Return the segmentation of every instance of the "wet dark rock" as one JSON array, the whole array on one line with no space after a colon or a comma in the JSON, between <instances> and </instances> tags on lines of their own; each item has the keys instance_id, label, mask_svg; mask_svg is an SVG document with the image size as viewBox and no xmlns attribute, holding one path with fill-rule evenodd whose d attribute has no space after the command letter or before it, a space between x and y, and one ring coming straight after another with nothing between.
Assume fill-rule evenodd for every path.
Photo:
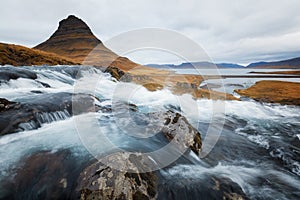
<instances>
[{"instance_id":1,"label":"wet dark rock","mask_svg":"<svg viewBox=\"0 0 300 200\"><path fill-rule=\"evenodd\" d=\"M120 124L122 124L121 120L125 120L131 122L126 125L122 126L122 131L128 134L140 137L145 138L157 137L158 140L166 140L161 142L167 144L172 142L172 146L176 147L177 151L183 153L191 149L195 154L199 155L202 145L201 135L199 131L190 124L186 118L179 113L171 111L147 113L139 112L135 105L119 102L114 102L112 109L107 111L113 112L116 121L120 120ZM143 142L147 142L147 139L143 139Z\"/></svg>"},{"instance_id":2,"label":"wet dark rock","mask_svg":"<svg viewBox=\"0 0 300 200\"><path fill-rule=\"evenodd\" d=\"M61 150L54 153L47 151L37 152L21 160L18 167L15 170L15 176L5 179L10 180L2 184L2 188L0 196L1 199L32 199L30 200L39 199L77 199L77 194L75 193L76 181L80 173L89 163L89 161L78 161L69 150Z\"/></svg>"},{"instance_id":3,"label":"wet dark rock","mask_svg":"<svg viewBox=\"0 0 300 200\"><path fill-rule=\"evenodd\" d=\"M106 73L110 73L112 77L113 77L117 80L119 81L120 80L124 82L129 82L133 79L132 78L129 74L118 68L113 66L110 66L106 68L104 72Z\"/></svg>"},{"instance_id":4,"label":"wet dark rock","mask_svg":"<svg viewBox=\"0 0 300 200\"><path fill-rule=\"evenodd\" d=\"M0 81L9 81L11 79L25 78L30 79L37 79L37 74L35 72L24 69L17 68L13 67L0 67Z\"/></svg>"},{"instance_id":5,"label":"wet dark rock","mask_svg":"<svg viewBox=\"0 0 300 200\"><path fill-rule=\"evenodd\" d=\"M80 199L130 199L154 199L156 195L157 176L149 167L149 163L153 164L153 161L146 157L141 155L130 153L123 153L119 152L104 158L83 170L78 180L78 185L77 190L80 195Z\"/></svg>"},{"instance_id":6,"label":"wet dark rock","mask_svg":"<svg viewBox=\"0 0 300 200\"><path fill-rule=\"evenodd\" d=\"M213 176L208 175L203 175L200 179L199 177L195 178L185 178L180 176L176 177L168 178L165 180L161 180L158 185L157 189L158 189L158 199L164 199L183 200L181 199L189 200L200 199L206 200L210 200L214 199L216 200L220 199L233 200L241 200L248 199L247 197L239 185L227 178L221 178Z\"/></svg>"},{"instance_id":7,"label":"wet dark rock","mask_svg":"<svg viewBox=\"0 0 300 200\"><path fill-rule=\"evenodd\" d=\"M30 130L38 128L44 123L49 123L53 121L66 119L72 115L76 115L88 112L92 112L97 111L98 108L94 106L94 101L96 100L93 96L85 94L74 94L63 92L59 93L51 94L38 94L31 97L25 98L19 103L10 102L4 99L1 99L0 108L1 108L0 123L0 135L8 134L25 130Z\"/></svg>"},{"instance_id":8,"label":"wet dark rock","mask_svg":"<svg viewBox=\"0 0 300 200\"><path fill-rule=\"evenodd\" d=\"M165 136L170 141L174 139L180 150L183 150L189 148L196 154L199 155L202 145L201 136L198 130L193 127L187 120L185 117L178 113L172 112L173 111L169 111L163 114L164 122L164 126L162 130L162 132Z\"/></svg>"},{"instance_id":9,"label":"wet dark rock","mask_svg":"<svg viewBox=\"0 0 300 200\"><path fill-rule=\"evenodd\" d=\"M33 90L29 92L37 94L42 94L44 92L37 90Z\"/></svg>"},{"instance_id":10,"label":"wet dark rock","mask_svg":"<svg viewBox=\"0 0 300 200\"><path fill-rule=\"evenodd\" d=\"M48 84L40 81L35 81L37 82L43 86L43 87L47 88L51 88L52 87Z\"/></svg>"},{"instance_id":11,"label":"wet dark rock","mask_svg":"<svg viewBox=\"0 0 300 200\"><path fill-rule=\"evenodd\" d=\"M14 108L15 108L16 105L17 107L17 103L15 102L8 101L7 99L1 98L0 99L0 113L11 109Z\"/></svg>"},{"instance_id":12,"label":"wet dark rock","mask_svg":"<svg viewBox=\"0 0 300 200\"><path fill-rule=\"evenodd\" d=\"M179 113L171 111L161 112L146 113L140 112L135 112L138 110L132 104L128 104L119 102L115 102L111 111L115 115L116 121L121 120L119 121L125 120L131 122L126 125L122 126L122 131L127 133L127 134L145 138L152 137L156 137L160 140L162 139L166 139L165 143L170 143L179 150L179 152L183 153L190 149L196 154L199 155L202 145L201 136L200 132L191 125L186 118ZM143 141L146 142L146 139Z\"/></svg>"}]
</instances>

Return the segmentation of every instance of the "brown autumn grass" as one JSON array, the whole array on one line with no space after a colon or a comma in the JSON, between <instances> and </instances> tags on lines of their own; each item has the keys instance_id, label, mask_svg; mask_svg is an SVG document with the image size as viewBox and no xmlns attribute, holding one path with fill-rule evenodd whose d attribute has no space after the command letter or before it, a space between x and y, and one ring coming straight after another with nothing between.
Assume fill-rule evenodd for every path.
<instances>
[{"instance_id":1,"label":"brown autumn grass","mask_svg":"<svg viewBox=\"0 0 300 200\"><path fill-rule=\"evenodd\" d=\"M216 99L223 100L239 100L239 99L230 94L223 93L205 89L200 89L199 87L201 83L204 79L201 75L187 74L175 74L174 72L166 70L162 70L146 67L141 66L127 72L131 75L132 81L138 84L142 85L151 91L159 90L165 88L170 89L173 93L178 95L187 94L191 94L195 98L204 98L218 100Z\"/></svg>"},{"instance_id":2,"label":"brown autumn grass","mask_svg":"<svg viewBox=\"0 0 300 200\"><path fill-rule=\"evenodd\" d=\"M296 105L300 106L300 83L291 82L279 81L259 81L251 87L247 89L239 90L235 90L236 92L242 96L251 98L259 101L273 103L277 103L291 105Z\"/></svg>"},{"instance_id":3,"label":"brown autumn grass","mask_svg":"<svg viewBox=\"0 0 300 200\"><path fill-rule=\"evenodd\" d=\"M203 77L199 75L187 75L175 74L173 71L156 69L140 65L131 61L127 58L118 56L107 49L98 49L94 51L95 55L88 58L89 60L82 61L84 56L89 53L88 47L83 49L87 50L82 52L75 50L71 57L64 51L63 56L57 54L36 49L32 49L18 45L0 43L0 64L2 65L7 64L16 66L33 65L61 65L88 64L96 66L100 66L100 64L105 64L115 66L131 76L133 82L142 85L150 91L160 90L164 88L168 88L176 94L190 94L196 98L223 99L236 100L238 99L229 94L221 93L198 88L203 79ZM104 50L107 53L101 54Z\"/></svg>"},{"instance_id":4,"label":"brown autumn grass","mask_svg":"<svg viewBox=\"0 0 300 200\"><path fill-rule=\"evenodd\" d=\"M6 64L16 66L27 65L31 66L32 65L45 65L43 64L52 65L71 65L80 64L71 60L57 55L52 53L45 52L38 50L31 49L23 46L10 44L0 43L0 65L4 65Z\"/></svg>"}]
</instances>

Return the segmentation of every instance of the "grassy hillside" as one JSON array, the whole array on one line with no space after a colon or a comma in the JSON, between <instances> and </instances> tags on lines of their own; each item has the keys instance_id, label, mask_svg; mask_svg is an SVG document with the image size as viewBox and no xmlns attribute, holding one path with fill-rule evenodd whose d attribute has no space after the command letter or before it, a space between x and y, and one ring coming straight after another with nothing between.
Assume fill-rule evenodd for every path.
<instances>
[{"instance_id":1,"label":"grassy hillside","mask_svg":"<svg viewBox=\"0 0 300 200\"><path fill-rule=\"evenodd\" d=\"M43 52L43 51L31 49L23 46L10 44L0 43L0 65L4 65L6 64L16 66L29 65L27 66L36 65L70 65L79 64L71 60L57 55L53 53Z\"/></svg>"}]
</instances>

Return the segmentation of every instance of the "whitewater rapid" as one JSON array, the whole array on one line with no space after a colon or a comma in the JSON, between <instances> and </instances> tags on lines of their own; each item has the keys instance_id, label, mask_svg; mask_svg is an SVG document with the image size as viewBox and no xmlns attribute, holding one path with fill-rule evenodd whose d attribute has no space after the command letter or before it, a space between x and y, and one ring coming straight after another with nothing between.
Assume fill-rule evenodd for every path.
<instances>
[{"instance_id":1,"label":"whitewater rapid","mask_svg":"<svg viewBox=\"0 0 300 200\"><path fill-rule=\"evenodd\" d=\"M186 94L178 96L167 89L151 92L142 86L131 83L118 82L108 74L91 67L65 66L45 67L20 67L38 74L36 79L21 78L0 83L0 97L16 102L27 103L36 95L53 94L64 92L75 94L89 94L95 97L94 104L102 107L106 107L113 110L111 114L100 111L85 113L73 117L67 110L56 112L46 112L38 115L42 127L35 129L28 124L23 125L23 131L5 135L0 137L0 181L4 181L10 174L13 168L18 167L18 163L22 158L39 151L46 150L54 152L63 149L69 149L79 159L91 158L90 152L96 149L93 149L93 137L99 141L98 135L89 134L97 129L108 136L113 143L123 148L143 148L149 151L160 148L159 141L151 141L143 145L139 144L139 140L120 132L120 125L127 122L117 115L120 103L134 104L140 114L170 110L179 112L186 117L193 126L200 131L205 144L206 135L209 139L209 130L220 131L219 139L209 155L201 159L197 158L196 164L176 166L163 170L164 177L171 179L177 176L190 179L200 179L206 173L228 178L237 183L250 198L257 199L270 199L274 197L278 199L290 199L300 197L300 122L300 107L255 102L250 100L244 101L216 101L205 99L194 100L191 95ZM115 148L103 143L100 150L99 145L95 146L97 151L108 151ZM81 124L86 133L77 130ZM134 120L134 116L127 115L128 120Z\"/></svg>"}]
</instances>

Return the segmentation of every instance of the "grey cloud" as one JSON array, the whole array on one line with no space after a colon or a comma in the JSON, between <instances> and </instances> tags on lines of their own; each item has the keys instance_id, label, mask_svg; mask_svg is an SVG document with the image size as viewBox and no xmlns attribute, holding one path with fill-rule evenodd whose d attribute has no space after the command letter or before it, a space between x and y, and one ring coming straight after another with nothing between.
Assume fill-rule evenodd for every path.
<instances>
[{"instance_id":1,"label":"grey cloud","mask_svg":"<svg viewBox=\"0 0 300 200\"><path fill-rule=\"evenodd\" d=\"M97 37L104 41L118 34L135 29L149 27L165 28L177 31L189 37L203 47L211 58L215 61L238 62L246 63L263 59L270 60L298 56L299 50L297 46L299 42L300 22L300 15L298 10L300 6L300 1L296 0L283 1L265 0L232 0L222 1L212 0L208 1L196 0L168 0L164 1L156 0L139 1L117 0L113 1L107 0L66 0L50 1L42 0L38 1L32 0L12 0L1 2L0 15L0 41L25 45L32 47L48 38L58 26L58 21L73 13L88 23ZM149 62L149 57L144 52L131 57L143 63ZM153 60L156 62L171 62L175 59L165 56Z\"/></svg>"}]
</instances>

